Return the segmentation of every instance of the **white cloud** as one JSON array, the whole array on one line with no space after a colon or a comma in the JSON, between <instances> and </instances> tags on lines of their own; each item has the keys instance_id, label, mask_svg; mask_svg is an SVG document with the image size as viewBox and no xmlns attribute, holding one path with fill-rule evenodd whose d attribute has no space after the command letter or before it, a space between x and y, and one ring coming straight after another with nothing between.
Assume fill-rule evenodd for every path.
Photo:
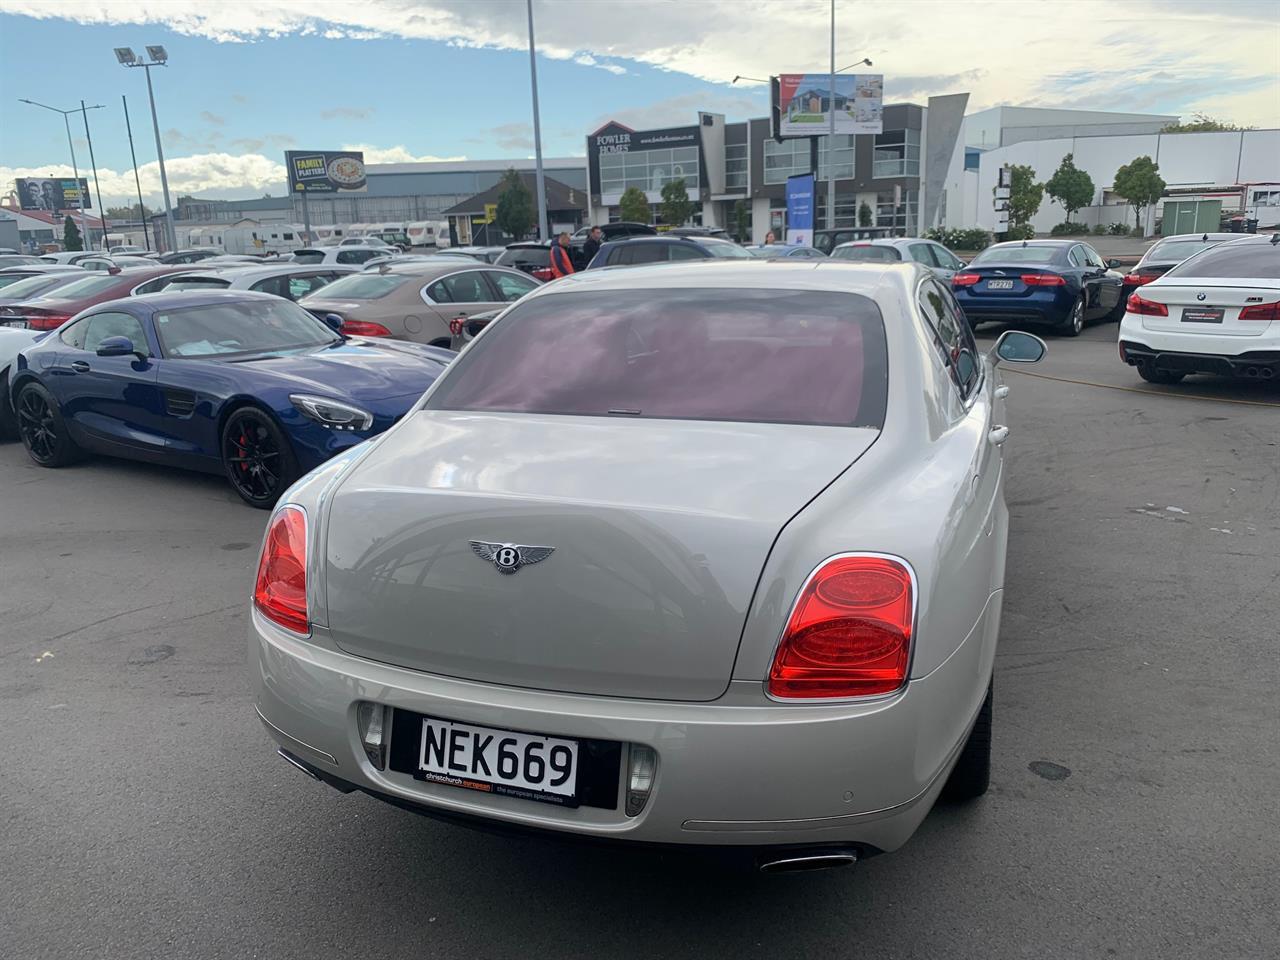
<instances>
[{"instance_id":1,"label":"white cloud","mask_svg":"<svg viewBox=\"0 0 1280 960\"><path fill-rule=\"evenodd\" d=\"M460 161L468 159L465 155L453 156L415 155L402 145L385 148L367 144L343 144L340 150L363 151L365 164L403 163L419 162Z\"/></svg>"},{"instance_id":2,"label":"white cloud","mask_svg":"<svg viewBox=\"0 0 1280 960\"><path fill-rule=\"evenodd\" d=\"M1168 108L1132 106L1147 97L1146 75L1168 69L1203 87L1204 95L1182 94L1183 111L1212 108L1238 122L1280 127L1280 33L1275 0L1235 0L1231 3L1085 0L1029 6L993 0L914 0L910 3L842 3L837 10L837 48L843 61L870 55L885 73L888 96L899 96L894 77L967 77L933 89L911 89L912 97L969 90L971 110L1002 103L1051 105L1087 96L1089 107L1117 110ZM722 84L737 74L764 76L782 71L821 70L828 64L828 1L819 0L705 0L667 3L612 0L572 3L535 0L535 19L540 54L618 73L627 71L618 61L629 61ZM442 41L456 46L524 51L527 41L523 0L364 0L358 4L342 0L255 0L251 3L211 3L206 0L0 0L0 12L101 24L163 24L178 33L223 42L249 42L303 32L363 40L381 36Z\"/></svg>"}]
</instances>

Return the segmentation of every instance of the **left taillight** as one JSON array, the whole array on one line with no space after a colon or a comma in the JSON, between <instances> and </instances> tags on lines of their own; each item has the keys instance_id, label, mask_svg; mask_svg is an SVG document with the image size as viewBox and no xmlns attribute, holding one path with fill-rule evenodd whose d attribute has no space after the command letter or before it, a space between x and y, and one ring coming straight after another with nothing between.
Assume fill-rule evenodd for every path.
<instances>
[{"instance_id":1,"label":"left taillight","mask_svg":"<svg viewBox=\"0 0 1280 960\"><path fill-rule=\"evenodd\" d=\"M952 278L952 285L956 287L964 287L971 286L979 282L981 278L980 274L970 273L955 273Z\"/></svg>"},{"instance_id":2,"label":"left taillight","mask_svg":"<svg viewBox=\"0 0 1280 960\"><path fill-rule=\"evenodd\" d=\"M271 520L261 555L254 591L254 604L261 614L279 625L299 634L309 634L306 588L306 516L301 508L290 505L280 509Z\"/></svg>"},{"instance_id":3,"label":"left taillight","mask_svg":"<svg viewBox=\"0 0 1280 960\"><path fill-rule=\"evenodd\" d=\"M37 314L33 313L26 316L29 329L40 331L51 331L57 329L70 318L70 314Z\"/></svg>"},{"instance_id":4,"label":"left taillight","mask_svg":"<svg viewBox=\"0 0 1280 960\"><path fill-rule=\"evenodd\" d=\"M799 594L776 651L767 682L767 692L777 699L815 699L860 697L892 693L907 682L914 622L915 590L912 573L903 561L887 556L854 554L831 558L813 572Z\"/></svg>"},{"instance_id":5,"label":"left taillight","mask_svg":"<svg viewBox=\"0 0 1280 960\"><path fill-rule=\"evenodd\" d=\"M1135 286L1145 285L1157 279L1157 275L1130 273L1124 276L1123 281L1126 285Z\"/></svg>"}]
</instances>

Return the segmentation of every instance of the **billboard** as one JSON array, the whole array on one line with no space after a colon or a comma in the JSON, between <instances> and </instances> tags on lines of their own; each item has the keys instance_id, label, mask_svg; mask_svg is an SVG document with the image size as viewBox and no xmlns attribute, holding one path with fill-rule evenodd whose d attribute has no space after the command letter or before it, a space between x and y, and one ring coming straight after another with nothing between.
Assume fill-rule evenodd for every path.
<instances>
[{"instance_id":1,"label":"billboard","mask_svg":"<svg viewBox=\"0 0 1280 960\"><path fill-rule=\"evenodd\" d=\"M21 209L28 210L58 212L81 209L81 198L84 198L84 208L93 209L86 179L64 178L54 177L52 178L20 178L15 181Z\"/></svg>"},{"instance_id":2,"label":"billboard","mask_svg":"<svg viewBox=\"0 0 1280 960\"><path fill-rule=\"evenodd\" d=\"M836 135L883 133L883 74L836 74L833 96L830 73L814 73L810 74L782 74L772 78L772 109L775 138L808 137L830 133L830 112L834 105Z\"/></svg>"},{"instance_id":3,"label":"billboard","mask_svg":"<svg viewBox=\"0 0 1280 960\"><path fill-rule=\"evenodd\" d=\"M814 176L810 174L788 176L786 184L786 240L788 244L811 245L813 238L814 214Z\"/></svg>"},{"instance_id":4,"label":"billboard","mask_svg":"<svg viewBox=\"0 0 1280 960\"><path fill-rule=\"evenodd\" d=\"M368 186L362 151L286 151L286 162L290 193L312 193L323 194L367 192Z\"/></svg>"}]
</instances>

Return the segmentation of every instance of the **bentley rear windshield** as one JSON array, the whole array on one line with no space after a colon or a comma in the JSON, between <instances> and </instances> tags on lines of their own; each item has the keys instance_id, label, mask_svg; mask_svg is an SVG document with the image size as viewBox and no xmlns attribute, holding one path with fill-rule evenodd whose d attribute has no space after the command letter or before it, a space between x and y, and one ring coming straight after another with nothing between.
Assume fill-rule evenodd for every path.
<instances>
[{"instance_id":1,"label":"bentley rear windshield","mask_svg":"<svg viewBox=\"0 0 1280 960\"><path fill-rule=\"evenodd\" d=\"M887 350L883 320L874 300L838 292L753 289L650 289L572 293L537 297L513 308L463 354L427 402L427 409L649 418L791 423L882 428L887 400Z\"/></svg>"}]
</instances>

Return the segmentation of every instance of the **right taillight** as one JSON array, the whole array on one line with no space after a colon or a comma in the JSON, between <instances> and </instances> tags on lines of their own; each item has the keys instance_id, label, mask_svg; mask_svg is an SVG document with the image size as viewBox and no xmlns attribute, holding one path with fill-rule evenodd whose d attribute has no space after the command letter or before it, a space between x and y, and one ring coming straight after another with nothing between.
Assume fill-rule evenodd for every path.
<instances>
[{"instance_id":1,"label":"right taillight","mask_svg":"<svg viewBox=\"0 0 1280 960\"><path fill-rule=\"evenodd\" d=\"M981 279L980 275L973 273L955 273L952 278L952 285L958 287L965 287L974 285Z\"/></svg>"},{"instance_id":2,"label":"right taillight","mask_svg":"<svg viewBox=\"0 0 1280 960\"><path fill-rule=\"evenodd\" d=\"M903 561L876 555L849 555L830 559L813 573L801 591L778 646L768 678L767 691L773 697L783 699L848 698L892 693L907 683L915 603L912 573Z\"/></svg>"},{"instance_id":3,"label":"right taillight","mask_svg":"<svg viewBox=\"0 0 1280 960\"><path fill-rule=\"evenodd\" d=\"M531 272L531 276L541 281L549 281L554 279L554 272L548 267L535 268Z\"/></svg>"},{"instance_id":4,"label":"right taillight","mask_svg":"<svg viewBox=\"0 0 1280 960\"><path fill-rule=\"evenodd\" d=\"M1132 293L1127 302L1127 311L1134 314L1154 316L1168 316L1168 309L1165 304L1145 299L1137 293Z\"/></svg>"},{"instance_id":5,"label":"right taillight","mask_svg":"<svg viewBox=\"0 0 1280 960\"><path fill-rule=\"evenodd\" d=\"M309 626L306 592L306 515L298 506L285 506L278 511L270 522L260 560L254 593L254 604L261 614L279 625L299 634L309 634Z\"/></svg>"},{"instance_id":6,"label":"right taillight","mask_svg":"<svg viewBox=\"0 0 1280 960\"><path fill-rule=\"evenodd\" d=\"M452 336L460 336L463 332L464 326L467 320L467 316L460 316L449 320L449 329Z\"/></svg>"},{"instance_id":7,"label":"right taillight","mask_svg":"<svg viewBox=\"0 0 1280 960\"><path fill-rule=\"evenodd\" d=\"M70 318L70 314L38 314L32 313L26 317L29 329L39 331L51 331L57 329Z\"/></svg>"},{"instance_id":8,"label":"right taillight","mask_svg":"<svg viewBox=\"0 0 1280 960\"><path fill-rule=\"evenodd\" d=\"M1280 321L1280 301L1270 303L1249 305L1242 308L1237 319L1244 321Z\"/></svg>"},{"instance_id":9,"label":"right taillight","mask_svg":"<svg viewBox=\"0 0 1280 960\"><path fill-rule=\"evenodd\" d=\"M354 320L344 320L341 326L341 334L352 336L377 337L391 337L391 331L383 325L375 322Z\"/></svg>"}]
</instances>

